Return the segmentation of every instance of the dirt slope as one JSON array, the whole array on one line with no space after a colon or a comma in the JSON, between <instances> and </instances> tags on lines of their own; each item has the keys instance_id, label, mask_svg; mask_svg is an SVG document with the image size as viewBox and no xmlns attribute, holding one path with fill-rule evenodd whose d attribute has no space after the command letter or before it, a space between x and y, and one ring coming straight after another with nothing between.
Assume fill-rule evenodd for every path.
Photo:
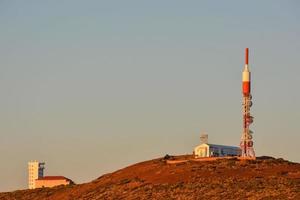
<instances>
[{"instance_id":1,"label":"dirt slope","mask_svg":"<svg viewBox=\"0 0 300 200\"><path fill-rule=\"evenodd\" d=\"M281 199L300 199L300 164L286 161L282 159L264 158L263 157L253 161L241 161L234 159L201 162L197 161L191 161L175 164L167 164L165 159L161 158L139 163L117 171L113 173L104 175L89 183L64 187L60 186L52 189L48 188L31 190L23 190L7 193L0 193L0 200L35 200L39 199L48 200L77 200L88 199L92 200L101 199L205 199ZM173 159L184 159L183 156L170 158Z\"/></svg>"}]
</instances>

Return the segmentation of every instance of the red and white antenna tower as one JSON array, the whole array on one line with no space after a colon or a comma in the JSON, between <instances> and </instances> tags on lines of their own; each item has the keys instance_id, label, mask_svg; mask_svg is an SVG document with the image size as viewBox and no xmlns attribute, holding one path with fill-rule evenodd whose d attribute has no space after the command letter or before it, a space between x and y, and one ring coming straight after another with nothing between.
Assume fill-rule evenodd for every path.
<instances>
[{"instance_id":1,"label":"red and white antenna tower","mask_svg":"<svg viewBox=\"0 0 300 200\"><path fill-rule=\"evenodd\" d=\"M243 103L243 131L240 145L241 149L241 155L244 159L245 158L255 159L255 154L253 146L252 136L253 132L249 129L249 127L253 122L253 118L250 114L250 109L252 105L251 86L251 74L249 70L249 61L248 63L249 50L247 47L245 50L245 65L244 70L242 74L242 83Z\"/></svg>"}]
</instances>

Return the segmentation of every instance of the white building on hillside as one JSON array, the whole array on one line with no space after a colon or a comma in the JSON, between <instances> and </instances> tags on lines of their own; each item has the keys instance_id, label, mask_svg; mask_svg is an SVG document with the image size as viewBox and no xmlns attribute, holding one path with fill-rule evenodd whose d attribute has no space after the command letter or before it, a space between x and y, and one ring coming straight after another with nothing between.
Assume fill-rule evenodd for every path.
<instances>
[{"instance_id":1,"label":"white building on hillside","mask_svg":"<svg viewBox=\"0 0 300 200\"><path fill-rule=\"evenodd\" d=\"M194 154L195 158L204 157L217 157L232 156L236 156L240 155L241 151L241 150L239 147L211 144L208 143L208 136L207 134L203 134L202 136L201 134L201 140L202 144L199 145L194 148Z\"/></svg>"},{"instance_id":2,"label":"white building on hillside","mask_svg":"<svg viewBox=\"0 0 300 200\"><path fill-rule=\"evenodd\" d=\"M45 163L41 163L37 161L31 161L29 162L28 163L28 188L31 189L35 189L36 187L35 180L43 177L44 175L44 167Z\"/></svg>"}]
</instances>

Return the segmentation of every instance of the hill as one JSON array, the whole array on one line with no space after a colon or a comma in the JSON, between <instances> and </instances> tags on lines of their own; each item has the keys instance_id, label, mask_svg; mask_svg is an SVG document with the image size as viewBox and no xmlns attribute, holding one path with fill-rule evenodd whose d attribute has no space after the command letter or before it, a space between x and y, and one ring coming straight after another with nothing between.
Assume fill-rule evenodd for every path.
<instances>
[{"instance_id":1,"label":"hill","mask_svg":"<svg viewBox=\"0 0 300 200\"><path fill-rule=\"evenodd\" d=\"M210 161L196 161L187 156L166 157L143 162L130 166L112 173L106 174L91 182L83 184L31 190L21 190L12 192L0 193L0 200L7 200L80 200L87 199L91 200L102 199L273 199L300 199L300 164L291 162L281 159L276 159L269 157L261 157L256 160L239 160L235 158Z\"/></svg>"}]
</instances>

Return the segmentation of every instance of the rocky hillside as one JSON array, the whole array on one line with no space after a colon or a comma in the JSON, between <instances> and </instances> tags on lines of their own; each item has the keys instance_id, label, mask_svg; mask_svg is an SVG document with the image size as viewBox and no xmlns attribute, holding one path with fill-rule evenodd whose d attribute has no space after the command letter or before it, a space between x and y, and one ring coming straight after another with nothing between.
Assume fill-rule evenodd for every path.
<instances>
[{"instance_id":1,"label":"rocky hillside","mask_svg":"<svg viewBox=\"0 0 300 200\"><path fill-rule=\"evenodd\" d=\"M31 190L23 190L6 193L0 193L0 200L36 200L40 199L45 200L80 200L87 199L91 200L102 199L208 199L277 199L300 199L300 164L286 161L282 159L276 159L268 157L261 157L256 160L240 161L235 158L212 161L199 161L191 160L187 157L182 156L172 157L173 156L151 160L136 164L109 174L104 175L89 183L67 186L61 186L54 188L47 188ZM173 164L167 163L167 160L181 160L183 159L188 161Z\"/></svg>"}]
</instances>

